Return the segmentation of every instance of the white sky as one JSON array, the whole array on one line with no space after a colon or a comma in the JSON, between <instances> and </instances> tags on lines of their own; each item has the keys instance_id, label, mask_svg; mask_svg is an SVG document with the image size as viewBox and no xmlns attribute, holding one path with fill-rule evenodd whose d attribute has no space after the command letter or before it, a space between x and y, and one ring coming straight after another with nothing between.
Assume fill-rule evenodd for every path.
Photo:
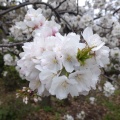
<instances>
[{"instance_id":1,"label":"white sky","mask_svg":"<svg viewBox=\"0 0 120 120\"><path fill-rule=\"evenodd\" d=\"M85 1L87 0L77 0L79 1L78 5L79 3L79 6L84 6L85 5Z\"/></svg>"}]
</instances>

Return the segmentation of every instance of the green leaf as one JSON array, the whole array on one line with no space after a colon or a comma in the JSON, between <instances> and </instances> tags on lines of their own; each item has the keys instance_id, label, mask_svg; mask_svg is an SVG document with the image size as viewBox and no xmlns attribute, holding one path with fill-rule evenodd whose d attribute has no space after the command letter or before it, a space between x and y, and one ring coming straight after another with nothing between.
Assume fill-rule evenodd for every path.
<instances>
[{"instance_id":1,"label":"green leaf","mask_svg":"<svg viewBox=\"0 0 120 120\"><path fill-rule=\"evenodd\" d=\"M76 57L79 62L83 65L85 65L85 61L93 56L93 55L90 54L90 52L93 47L90 48L90 47L86 48L85 48L81 50L78 48L77 56Z\"/></svg>"}]
</instances>

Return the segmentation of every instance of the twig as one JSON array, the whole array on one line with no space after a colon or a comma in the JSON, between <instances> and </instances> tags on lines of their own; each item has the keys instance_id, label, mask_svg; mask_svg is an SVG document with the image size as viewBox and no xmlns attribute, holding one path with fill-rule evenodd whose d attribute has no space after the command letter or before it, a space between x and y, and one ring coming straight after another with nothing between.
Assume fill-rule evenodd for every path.
<instances>
[{"instance_id":1,"label":"twig","mask_svg":"<svg viewBox=\"0 0 120 120\"><path fill-rule=\"evenodd\" d=\"M78 0L77 1L77 14L79 14L79 11Z\"/></svg>"},{"instance_id":2,"label":"twig","mask_svg":"<svg viewBox=\"0 0 120 120\"><path fill-rule=\"evenodd\" d=\"M68 25L70 30L73 32L74 32L73 28L71 26L64 18L60 16L60 17L66 24L67 25Z\"/></svg>"},{"instance_id":3,"label":"twig","mask_svg":"<svg viewBox=\"0 0 120 120\"><path fill-rule=\"evenodd\" d=\"M108 79L108 81L113 82L113 81L119 85L120 87L120 85L116 80L112 79L106 75L102 75Z\"/></svg>"},{"instance_id":4,"label":"twig","mask_svg":"<svg viewBox=\"0 0 120 120\"><path fill-rule=\"evenodd\" d=\"M21 4L8 9L4 11L0 12L0 16L2 16L12 11L20 8L25 6L29 5L33 4L31 5L42 4L48 6L55 14L59 21L60 21L59 14L55 11L57 10L53 10L55 9L49 4L44 2L23 2L25 3L21 3Z\"/></svg>"},{"instance_id":5,"label":"twig","mask_svg":"<svg viewBox=\"0 0 120 120\"><path fill-rule=\"evenodd\" d=\"M22 45L26 42L28 42L32 40L33 38L34 37L30 37L27 41L25 41L14 43L2 44L0 44L0 47L7 47L20 46Z\"/></svg>"},{"instance_id":6,"label":"twig","mask_svg":"<svg viewBox=\"0 0 120 120\"><path fill-rule=\"evenodd\" d=\"M75 15L75 16L78 15L78 14L72 11L68 11L62 10L63 11L58 11L59 14L63 14L67 13ZM81 14L80 16L82 16Z\"/></svg>"},{"instance_id":7,"label":"twig","mask_svg":"<svg viewBox=\"0 0 120 120\"><path fill-rule=\"evenodd\" d=\"M92 20L95 20L101 18L103 16L99 16L97 17L96 17Z\"/></svg>"},{"instance_id":8,"label":"twig","mask_svg":"<svg viewBox=\"0 0 120 120\"><path fill-rule=\"evenodd\" d=\"M120 9L119 7L118 9L116 9L113 13L114 16L116 12L117 13Z\"/></svg>"},{"instance_id":9,"label":"twig","mask_svg":"<svg viewBox=\"0 0 120 120\"><path fill-rule=\"evenodd\" d=\"M104 29L112 29L112 27L108 28L102 26L98 24L96 25Z\"/></svg>"},{"instance_id":10,"label":"twig","mask_svg":"<svg viewBox=\"0 0 120 120\"><path fill-rule=\"evenodd\" d=\"M23 42L18 42L20 43L14 43L4 44L0 44L0 47L11 47L16 46L20 46L24 44Z\"/></svg>"},{"instance_id":11,"label":"twig","mask_svg":"<svg viewBox=\"0 0 120 120\"><path fill-rule=\"evenodd\" d=\"M60 22L60 18L67 24L72 31L73 31L73 30L70 24L63 18L59 15L59 14L50 4L42 2L25 2L19 5L8 9L4 11L0 12L0 16L2 16L10 12L11 11L15 10L28 5L33 4L31 5L42 4L48 6L55 14L59 22ZM13 44L12 46L14 46ZM21 44L22 44L22 43L21 42Z\"/></svg>"},{"instance_id":12,"label":"twig","mask_svg":"<svg viewBox=\"0 0 120 120\"><path fill-rule=\"evenodd\" d=\"M25 3L21 3L21 4L8 9L4 11L0 12L0 16L2 16L12 11L20 8L31 4L34 5L38 4L42 4L48 6L55 14L59 22L60 22L60 18L67 24L72 31L73 31L72 27L70 25L65 19L61 17L57 11L56 12L55 8L53 8L50 4L42 2L23 2ZM61 4L62 4L62 3L61 2Z\"/></svg>"},{"instance_id":13,"label":"twig","mask_svg":"<svg viewBox=\"0 0 120 120\"><path fill-rule=\"evenodd\" d=\"M11 7L1 6L0 5L0 10L6 10L10 8Z\"/></svg>"},{"instance_id":14,"label":"twig","mask_svg":"<svg viewBox=\"0 0 120 120\"><path fill-rule=\"evenodd\" d=\"M9 34L7 29L4 25L2 21L0 21L0 27L7 36Z\"/></svg>"}]
</instances>

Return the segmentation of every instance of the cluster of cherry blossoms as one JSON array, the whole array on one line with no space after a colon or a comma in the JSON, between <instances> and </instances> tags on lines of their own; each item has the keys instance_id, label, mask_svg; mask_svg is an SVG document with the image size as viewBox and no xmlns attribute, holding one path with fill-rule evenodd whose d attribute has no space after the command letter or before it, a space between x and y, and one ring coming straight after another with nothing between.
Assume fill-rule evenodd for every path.
<instances>
[{"instance_id":1,"label":"cluster of cherry blossoms","mask_svg":"<svg viewBox=\"0 0 120 120\"><path fill-rule=\"evenodd\" d=\"M25 16L24 21L16 22L16 24L12 27L10 28L11 34L16 38L14 39L20 40L24 40L22 39L26 37L27 39L31 37L32 36L33 36L37 33L41 34L42 33L43 36L46 37L52 35L53 35L60 29L60 25L58 24L54 21L54 17L53 16L51 21L46 20L46 19L42 14L42 9L38 8L40 9L34 10L35 9L30 9L28 10L26 15ZM41 32L39 32L40 29Z\"/></svg>"},{"instance_id":2,"label":"cluster of cherry blossoms","mask_svg":"<svg viewBox=\"0 0 120 120\"><path fill-rule=\"evenodd\" d=\"M22 90L18 90L16 94L16 98L23 97L23 103L28 104L29 99L30 100L35 102L35 103L42 100L41 99L41 98L29 88L25 87L23 87Z\"/></svg>"},{"instance_id":3,"label":"cluster of cherry blossoms","mask_svg":"<svg viewBox=\"0 0 120 120\"><path fill-rule=\"evenodd\" d=\"M79 120L84 120L86 116L84 111L80 111L76 116L75 118ZM74 117L68 114L67 114L65 115L64 115L63 119L66 120L74 120Z\"/></svg>"},{"instance_id":4,"label":"cluster of cherry blossoms","mask_svg":"<svg viewBox=\"0 0 120 120\"><path fill-rule=\"evenodd\" d=\"M4 60L4 64L7 65L12 66L16 65L16 63L18 59L17 57L13 58L10 54L5 54L3 58Z\"/></svg>"},{"instance_id":5,"label":"cluster of cherry blossoms","mask_svg":"<svg viewBox=\"0 0 120 120\"><path fill-rule=\"evenodd\" d=\"M75 96L84 95L88 94L88 93L91 89L95 89L100 76L101 72L100 68L102 68L109 63L109 49L101 39L98 34L93 34L92 28L88 27L83 31L82 36L85 42L81 42L80 37L81 36L77 34L72 32L68 34L62 35L59 33L60 27L60 25L55 22L53 18L52 19L48 21L42 14L42 10L41 9L33 10L35 9L30 9L27 13L23 22L21 22L20 29L26 33L28 32L30 28L34 38L32 42L28 42L24 43L23 48L23 52L19 54L21 58L22 59L18 60L17 64L20 69L19 70L20 74L23 74L28 81L30 82L29 85L30 89L38 91L38 95L43 96L51 95L55 95L58 99L62 99L67 98L69 94L73 97Z\"/></svg>"},{"instance_id":6,"label":"cluster of cherry blossoms","mask_svg":"<svg viewBox=\"0 0 120 120\"><path fill-rule=\"evenodd\" d=\"M115 91L115 87L109 82L106 82L104 85L104 93L106 97L107 97L111 96L114 92Z\"/></svg>"}]
</instances>

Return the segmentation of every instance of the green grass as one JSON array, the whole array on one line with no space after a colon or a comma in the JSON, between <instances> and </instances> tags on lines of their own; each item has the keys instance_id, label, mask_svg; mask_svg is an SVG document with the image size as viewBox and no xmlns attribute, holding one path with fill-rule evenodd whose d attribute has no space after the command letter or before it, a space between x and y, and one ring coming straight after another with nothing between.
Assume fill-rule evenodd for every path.
<instances>
[{"instance_id":1,"label":"green grass","mask_svg":"<svg viewBox=\"0 0 120 120\"><path fill-rule=\"evenodd\" d=\"M106 101L105 105L108 109L110 112L105 115L104 120L120 120L120 105L117 105L113 102L107 101L109 102Z\"/></svg>"},{"instance_id":2,"label":"green grass","mask_svg":"<svg viewBox=\"0 0 120 120\"><path fill-rule=\"evenodd\" d=\"M33 112L36 112L41 108L37 108L40 106L34 106L30 104L27 104L27 105L23 103L21 99L16 99L15 101L15 97L13 100L13 98L8 100L10 101L5 104L1 105L0 110L0 120L20 120L24 119L27 115Z\"/></svg>"}]
</instances>

